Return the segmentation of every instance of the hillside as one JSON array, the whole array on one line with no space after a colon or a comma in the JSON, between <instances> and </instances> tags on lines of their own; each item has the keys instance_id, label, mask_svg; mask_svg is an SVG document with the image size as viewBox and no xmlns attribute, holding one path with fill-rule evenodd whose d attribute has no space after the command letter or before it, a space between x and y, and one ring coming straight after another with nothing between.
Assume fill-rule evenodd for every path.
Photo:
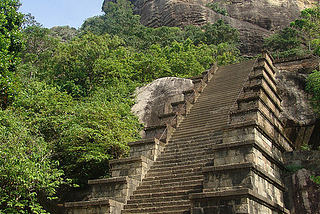
<instances>
[{"instance_id":1,"label":"hillside","mask_svg":"<svg viewBox=\"0 0 320 214\"><path fill-rule=\"evenodd\" d=\"M182 27L189 25L203 25L208 22L215 23L218 19L222 19L227 23L240 31L241 49L243 54L253 55L261 52L261 47L263 43L263 38L268 37L276 31L285 27L292 21L298 18L301 10L311 7L318 0L249 0L227 0L225 1L215 0L150 0L131 0L134 6L134 12L141 16L141 23L149 27L171 26ZM220 7L226 9L228 15L223 15L205 6L208 4L216 1ZM110 0L104 0L104 4Z\"/></svg>"}]
</instances>

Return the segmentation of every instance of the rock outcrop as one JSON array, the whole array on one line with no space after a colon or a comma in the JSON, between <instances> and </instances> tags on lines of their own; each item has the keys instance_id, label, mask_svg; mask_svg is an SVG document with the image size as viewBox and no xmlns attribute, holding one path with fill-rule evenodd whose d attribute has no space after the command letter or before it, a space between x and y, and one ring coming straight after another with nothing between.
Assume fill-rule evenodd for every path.
<instances>
[{"instance_id":1,"label":"rock outcrop","mask_svg":"<svg viewBox=\"0 0 320 214\"><path fill-rule=\"evenodd\" d=\"M173 77L167 77L165 78L161 78L154 81L147 85L137 89L136 93L137 99L136 97L137 103L132 107L132 112L139 117L140 122L143 123L147 127L159 125L159 115L163 114L168 112L172 102L179 101L184 99L183 91L185 91L193 89L194 85L190 79L179 78Z\"/></svg>"},{"instance_id":2,"label":"rock outcrop","mask_svg":"<svg viewBox=\"0 0 320 214\"><path fill-rule=\"evenodd\" d=\"M311 176L320 176L320 167L319 163L320 159L320 151L295 151L285 153L284 158L285 163L288 172L283 176L284 181L286 185L287 191L284 197L287 208L289 209L291 214L320 214L320 193L319 184L317 184L313 181Z\"/></svg>"},{"instance_id":3,"label":"rock outcrop","mask_svg":"<svg viewBox=\"0 0 320 214\"><path fill-rule=\"evenodd\" d=\"M317 142L310 142L311 138L316 127L316 116L309 102L310 95L306 91L306 84L308 75L315 69L319 68L319 58L311 56L306 56L308 57L301 58L277 60L275 64L278 70L276 77L278 88L278 92L282 98L282 103L283 111L281 115L281 118L285 125L285 133L294 144L296 148L300 148L304 144L310 144L317 148L318 144Z\"/></svg>"},{"instance_id":4,"label":"rock outcrop","mask_svg":"<svg viewBox=\"0 0 320 214\"><path fill-rule=\"evenodd\" d=\"M219 0L129 0L133 3L135 13L141 15L141 23L150 27L170 26L183 27L190 24L202 26L208 22L214 23L219 19L222 19L233 27L239 29L241 40L241 49L243 53L253 55L261 52L261 47L264 38L272 34L273 32L286 26L300 15L300 11L310 6L318 0L227 0L223 1ZM228 16L222 15L205 6L206 4L213 2L218 2L221 8L225 8L228 12ZM106 2L113 0L104 0Z\"/></svg>"}]
</instances>

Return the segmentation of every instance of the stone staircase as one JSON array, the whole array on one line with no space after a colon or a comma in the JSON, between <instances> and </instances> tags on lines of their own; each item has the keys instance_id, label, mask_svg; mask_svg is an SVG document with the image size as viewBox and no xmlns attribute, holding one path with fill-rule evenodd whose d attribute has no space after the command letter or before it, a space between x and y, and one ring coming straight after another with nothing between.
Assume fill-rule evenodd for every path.
<instances>
[{"instance_id":1,"label":"stone staircase","mask_svg":"<svg viewBox=\"0 0 320 214\"><path fill-rule=\"evenodd\" d=\"M262 59L248 61L213 69L199 77L195 78L194 82L198 83L196 89L185 93L193 95L183 102L172 103L172 112L160 116L166 120L164 124L146 130L146 136L151 138L131 143L130 158L111 161L112 171L112 178L89 181L93 188L91 199L85 202L73 202L65 204L68 214L97 213L111 213L115 214L144 213L154 214L167 213L186 214L239 213L288 213L282 202L282 193L285 189L278 176L283 168L281 152L292 150L291 144L281 133L282 125L278 118L280 110L279 104L281 99L277 96L272 75L273 70L271 58L266 53ZM260 107L260 99L266 105ZM162 139L151 139L152 135ZM257 189L265 190L267 195ZM267 91L266 96L261 91Z\"/></svg>"},{"instance_id":2,"label":"stone staircase","mask_svg":"<svg viewBox=\"0 0 320 214\"><path fill-rule=\"evenodd\" d=\"M215 144L221 142L222 138L221 132L219 133L204 135L197 137L191 137L187 139L177 139L169 142L164 151L150 169L142 183L133 194L125 207L124 211L121 213L189 213L189 194L192 193L201 192L203 176L201 172L202 168L213 156L210 147Z\"/></svg>"},{"instance_id":3,"label":"stone staircase","mask_svg":"<svg viewBox=\"0 0 320 214\"><path fill-rule=\"evenodd\" d=\"M201 192L203 188L202 183L203 179L202 168L214 158L211 146L222 143L222 128L227 125L228 112L233 104L242 87L244 82L248 76L250 70L255 62L252 60L245 63L230 65L218 69L214 76L199 97L184 120L176 130L162 153L158 158L149 171L146 177L131 197L122 213L190 213L189 196L190 193Z\"/></svg>"}]
</instances>

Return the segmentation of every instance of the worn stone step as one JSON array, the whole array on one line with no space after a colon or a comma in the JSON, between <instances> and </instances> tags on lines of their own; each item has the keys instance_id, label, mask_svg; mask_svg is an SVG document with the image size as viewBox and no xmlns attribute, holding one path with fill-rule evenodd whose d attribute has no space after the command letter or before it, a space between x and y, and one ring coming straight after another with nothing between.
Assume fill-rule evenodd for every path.
<instances>
[{"instance_id":1,"label":"worn stone step","mask_svg":"<svg viewBox=\"0 0 320 214\"><path fill-rule=\"evenodd\" d=\"M159 186L161 187L150 189L140 189L135 191L134 194L134 195L155 193L155 192L159 193L164 192L168 192L166 193L172 192L184 190L201 189L203 188L201 181L200 183L196 183L187 185L173 186L171 184L163 185Z\"/></svg>"},{"instance_id":2,"label":"worn stone step","mask_svg":"<svg viewBox=\"0 0 320 214\"><path fill-rule=\"evenodd\" d=\"M227 117L224 118L217 121L212 120L204 121L200 124L196 122L190 122L186 123L183 127L179 127L179 129L176 129L175 134L175 135L179 135L176 133L180 133L180 132L184 133L192 131L204 131L208 129L209 129L214 126L215 127L223 125L227 125L228 119Z\"/></svg>"},{"instance_id":3,"label":"worn stone step","mask_svg":"<svg viewBox=\"0 0 320 214\"><path fill-rule=\"evenodd\" d=\"M156 176L150 176L143 179L143 182L145 182L148 184L153 183L155 184L166 183L181 181L184 181L199 178L203 177L203 175L198 172L189 173L191 172L187 173L183 173L166 175ZM145 183L141 184L143 185ZM149 182L150 181L152 182Z\"/></svg>"},{"instance_id":4,"label":"worn stone step","mask_svg":"<svg viewBox=\"0 0 320 214\"><path fill-rule=\"evenodd\" d=\"M217 138L221 138L222 136L222 132L220 131L221 132L217 132L204 135L188 137L180 139L175 139L177 140L172 139L171 138L169 142L166 146L166 149L168 146L168 148L174 144L177 145L177 144L182 145L186 143L184 142L194 141L209 140Z\"/></svg>"},{"instance_id":5,"label":"worn stone step","mask_svg":"<svg viewBox=\"0 0 320 214\"><path fill-rule=\"evenodd\" d=\"M205 129L207 127L211 125L214 125L223 123L223 122L228 120L228 116L226 115L223 117L218 117L207 115L207 118L205 119L197 119L191 118L185 121L184 125L177 128L176 131L187 129L197 128L197 129L201 128Z\"/></svg>"},{"instance_id":6,"label":"worn stone step","mask_svg":"<svg viewBox=\"0 0 320 214\"><path fill-rule=\"evenodd\" d=\"M174 136L171 138L176 139L176 137L191 137L194 133L197 137L199 134L212 133L214 131L223 129L223 127L227 125L228 121L227 119L217 123L208 124L204 126L196 126L195 124L193 128L191 125L182 129L179 129L174 132ZM198 134L196 133L200 133Z\"/></svg>"},{"instance_id":7,"label":"worn stone step","mask_svg":"<svg viewBox=\"0 0 320 214\"><path fill-rule=\"evenodd\" d=\"M205 142L206 141L200 142L195 142L191 145L189 145L189 147L184 146L183 148L181 144L180 148L178 145L176 148L170 148L166 150L164 150L162 156L166 156L179 155L186 154L186 153L190 154L194 152L197 152L209 150L212 146L217 144L221 141L215 140L217 141Z\"/></svg>"},{"instance_id":8,"label":"worn stone step","mask_svg":"<svg viewBox=\"0 0 320 214\"><path fill-rule=\"evenodd\" d=\"M218 138L210 139L197 140L193 140L185 141L185 143L171 143L169 142L167 146L165 148L163 152L165 152L162 154L173 153L183 151L187 151L197 149L201 149L208 148L212 145L218 144L221 142L222 138L222 137ZM173 145L170 145L171 144Z\"/></svg>"},{"instance_id":9,"label":"worn stone step","mask_svg":"<svg viewBox=\"0 0 320 214\"><path fill-rule=\"evenodd\" d=\"M157 159L158 161L169 160L175 159L177 160L190 157L191 155L194 156L200 157L204 155L210 154L212 153L212 149L210 148L206 148L208 149L193 150L195 151L190 152L172 153L168 153L170 154L165 153L162 155Z\"/></svg>"},{"instance_id":10,"label":"worn stone step","mask_svg":"<svg viewBox=\"0 0 320 214\"><path fill-rule=\"evenodd\" d=\"M189 130L188 131L193 129L196 131L201 131L211 127L212 126L220 125L224 123L226 124L228 120L228 116L226 114L226 117L222 118L218 118L214 119L214 118L203 119L202 123L201 120L193 121L186 121L184 125L185 126L180 126L179 128L175 130L175 135L181 131L184 132L187 130Z\"/></svg>"},{"instance_id":11,"label":"worn stone step","mask_svg":"<svg viewBox=\"0 0 320 214\"><path fill-rule=\"evenodd\" d=\"M152 167L152 168L163 169L167 168L168 167L188 167L190 165L199 163L204 164L207 162L212 162L213 158L213 157L210 159L205 160L205 163L203 159L192 160L181 162L164 163L160 163L156 162Z\"/></svg>"},{"instance_id":12,"label":"worn stone step","mask_svg":"<svg viewBox=\"0 0 320 214\"><path fill-rule=\"evenodd\" d=\"M210 118L209 115L207 119L199 120L198 118L197 120L193 119L193 121L189 121L191 120L185 122L184 126L179 127L176 131L175 133L177 133L179 131L183 131L186 129L190 130L194 128L194 129L201 130L203 129L204 130L209 127L215 125L217 125L225 123L228 121L228 117L227 116L220 118Z\"/></svg>"},{"instance_id":13,"label":"worn stone step","mask_svg":"<svg viewBox=\"0 0 320 214\"><path fill-rule=\"evenodd\" d=\"M163 168L163 166L155 166L157 167L152 166L151 168L148 172L148 173L152 173L156 172L156 173L160 171L164 171L168 172L169 171L173 172L177 170L182 170L187 168L191 168L195 167L195 168L199 167L203 167L204 165L204 163L202 162L198 162L198 163L182 165L174 165L170 167Z\"/></svg>"},{"instance_id":14,"label":"worn stone step","mask_svg":"<svg viewBox=\"0 0 320 214\"><path fill-rule=\"evenodd\" d=\"M193 129L181 131L177 131L173 137L171 138L175 140L182 138L193 136L198 136L204 134L209 134L220 130L225 126L227 125L227 122L225 123L213 125L209 127L205 127L207 128L202 130L200 129Z\"/></svg>"},{"instance_id":15,"label":"worn stone step","mask_svg":"<svg viewBox=\"0 0 320 214\"><path fill-rule=\"evenodd\" d=\"M225 90L217 91L215 88L211 93L209 90L205 92L209 96L202 96L203 94L200 96L199 97L192 109L195 110L199 109L199 107L203 107L212 108L212 105L223 102L234 100L238 94L239 94L242 89L237 86L236 87Z\"/></svg>"},{"instance_id":16,"label":"worn stone step","mask_svg":"<svg viewBox=\"0 0 320 214\"><path fill-rule=\"evenodd\" d=\"M190 214L190 211L188 210L184 211L184 210L180 211L171 211L161 212L163 211L149 212L145 214L150 214L148 213L153 214ZM128 214L133 213L125 210L120 214Z\"/></svg>"},{"instance_id":17,"label":"worn stone step","mask_svg":"<svg viewBox=\"0 0 320 214\"><path fill-rule=\"evenodd\" d=\"M123 213L122 211L122 214L133 213L146 213L150 214L161 213L172 213L172 211L176 211L176 213L182 213L185 211L189 211L189 204L185 205L179 205L167 206L155 207L145 208L129 209L125 209ZM169 211L171 212L166 212Z\"/></svg>"},{"instance_id":18,"label":"worn stone step","mask_svg":"<svg viewBox=\"0 0 320 214\"><path fill-rule=\"evenodd\" d=\"M186 185L196 184L201 184L203 180L201 176L200 180L198 177L196 177L193 179L183 181L179 181L171 182L168 184L166 184L174 187ZM163 187L164 183L154 184L156 183L148 184L144 183L144 184L139 186L137 189L137 190L152 189L156 189L160 187Z\"/></svg>"},{"instance_id":19,"label":"worn stone step","mask_svg":"<svg viewBox=\"0 0 320 214\"><path fill-rule=\"evenodd\" d=\"M127 204L124 206L126 210L127 209L135 209L140 208L157 207L174 206L182 205L185 204L189 204L189 200L178 200L174 201L163 201L148 203L143 203L143 200L142 203Z\"/></svg>"},{"instance_id":20,"label":"worn stone step","mask_svg":"<svg viewBox=\"0 0 320 214\"><path fill-rule=\"evenodd\" d=\"M165 192L154 192L146 194L135 194L130 197L130 200L135 199L144 199L145 202L153 202L155 198L163 197L163 201L170 201L170 198L173 196L179 196L188 195L192 193L197 193L202 192L202 189L200 188L197 189L190 189L173 191Z\"/></svg>"},{"instance_id":21,"label":"worn stone step","mask_svg":"<svg viewBox=\"0 0 320 214\"><path fill-rule=\"evenodd\" d=\"M207 159L214 158L213 155L214 154L209 153L207 154L205 154L201 156L191 156L191 155L184 157L178 157L174 159L174 158L169 159L159 160L159 163L163 163L164 164L168 163L181 162L181 164L185 164L183 163L187 162L191 161L190 162L201 159L201 160L205 161Z\"/></svg>"},{"instance_id":22,"label":"worn stone step","mask_svg":"<svg viewBox=\"0 0 320 214\"><path fill-rule=\"evenodd\" d=\"M194 168L190 167L186 167L177 169L167 170L168 169L164 170L160 170L160 169L150 172L148 172L148 175L151 176L160 176L166 174L172 173L173 174L185 173L190 172L201 172L202 168L202 164L201 166L193 167Z\"/></svg>"},{"instance_id":23,"label":"worn stone step","mask_svg":"<svg viewBox=\"0 0 320 214\"><path fill-rule=\"evenodd\" d=\"M171 196L165 200L165 201L169 202L172 201L176 201L189 200L189 195L187 194L181 194L183 195L179 195ZM134 204L145 203L145 201L144 199L140 197L141 198L137 198L131 197L129 201L128 200L127 204ZM153 197L153 198L152 202L148 202L151 203L159 203L164 202L164 198L165 197L160 196L162 197Z\"/></svg>"},{"instance_id":24,"label":"worn stone step","mask_svg":"<svg viewBox=\"0 0 320 214\"><path fill-rule=\"evenodd\" d=\"M226 117L231 107L231 105L228 107L222 107L213 109L206 111L202 111L196 112L191 115L188 115L184 118L186 122L189 121L198 121L199 123L199 119L205 119L203 120L213 119L217 119Z\"/></svg>"},{"instance_id":25,"label":"worn stone step","mask_svg":"<svg viewBox=\"0 0 320 214\"><path fill-rule=\"evenodd\" d=\"M223 143L222 142L222 138L218 139L209 141L204 141L188 142L187 141L185 145L180 144L175 147L165 148L162 155L165 156L169 156L175 154L181 154L194 152L208 149L215 145Z\"/></svg>"}]
</instances>

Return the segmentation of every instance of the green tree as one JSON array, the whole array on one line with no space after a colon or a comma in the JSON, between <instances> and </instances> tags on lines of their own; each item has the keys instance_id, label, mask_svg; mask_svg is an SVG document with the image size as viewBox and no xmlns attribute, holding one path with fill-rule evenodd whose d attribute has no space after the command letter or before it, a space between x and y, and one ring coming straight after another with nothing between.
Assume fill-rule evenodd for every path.
<instances>
[{"instance_id":1,"label":"green tree","mask_svg":"<svg viewBox=\"0 0 320 214\"><path fill-rule=\"evenodd\" d=\"M302 11L301 12L300 19L295 20L295 21L290 24L293 27L297 29L302 33L302 38L306 41L306 45L307 47L310 52L312 48L311 44L313 39L318 39L320 35L320 6L318 3L315 7L306 9Z\"/></svg>"},{"instance_id":2,"label":"green tree","mask_svg":"<svg viewBox=\"0 0 320 214\"><path fill-rule=\"evenodd\" d=\"M47 197L53 196L55 192L55 188L59 186L63 182L62 177L63 174L61 170L57 170L58 162L51 160L52 151L52 147L46 143L39 133L29 128L28 125L19 114L16 114L14 110L9 108L5 110L0 110L0 185L0 213L47 213L39 203L38 197L39 193L47 195Z\"/></svg>"},{"instance_id":3,"label":"green tree","mask_svg":"<svg viewBox=\"0 0 320 214\"><path fill-rule=\"evenodd\" d=\"M50 35L55 37L55 38L59 39L63 42L66 42L71 40L76 37L79 33L79 32L76 28L67 26L56 26L50 29Z\"/></svg>"},{"instance_id":4,"label":"green tree","mask_svg":"<svg viewBox=\"0 0 320 214\"><path fill-rule=\"evenodd\" d=\"M110 176L109 171L109 165L108 161L112 159L116 159L127 155L129 150L127 143L139 139L140 126L136 117L130 112L133 99L128 94L126 83L120 83L116 86L97 90L93 95L79 102L70 109L74 113L68 117L62 126L62 129L60 141L56 144L56 158L60 163L67 176L79 184L84 184L90 179Z\"/></svg>"},{"instance_id":5,"label":"green tree","mask_svg":"<svg viewBox=\"0 0 320 214\"><path fill-rule=\"evenodd\" d=\"M205 39L204 43L209 45L211 44L218 45L218 44L227 42L230 43L237 43L239 39L239 32L234 28L230 27L230 26L225 24L223 20L219 19L216 23L203 25L202 29L205 31L204 35Z\"/></svg>"},{"instance_id":6,"label":"green tree","mask_svg":"<svg viewBox=\"0 0 320 214\"><path fill-rule=\"evenodd\" d=\"M301 43L301 39L300 41L298 37L299 33L299 32L293 28L287 27L285 28L277 33L278 34L273 35L268 38L265 39L264 47L268 48L271 51L287 51L293 49L299 48Z\"/></svg>"},{"instance_id":7,"label":"green tree","mask_svg":"<svg viewBox=\"0 0 320 214\"><path fill-rule=\"evenodd\" d=\"M55 38L50 35L51 33L49 29L45 28L40 25L35 24L25 27L23 30L23 38L25 46L24 50L21 52L23 53L21 58L23 63L26 64L30 63L30 64L39 68L39 69L43 68L45 62L52 57L52 55L56 48L60 40ZM36 74L34 74L30 76L34 76Z\"/></svg>"},{"instance_id":8,"label":"green tree","mask_svg":"<svg viewBox=\"0 0 320 214\"><path fill-rule=\"evenodd\" d=\"M113 35L132 35L136 27L140 25L140 16L134 15L132 10L133 6L130 1L124 0L118 0L114 2L110 1L104 1L102 9L105 14L101 16L97 16L89 19L84 22L80 30L84 33L91 32L95 34L101 35L107 33Z\"/></svg>"},{"instance_id":9,"label":"green tree","mask_svg":"<svg viewBox=\"0 0 320 214\"><path fill-rule=\"evenodd\" d=\"M21 13L17 12L20 5L19 0L2 0L0 3L0 108L4 109L12 102L14 97L17 93L19 87L18 80L16 74L16 67L19 60L19 53L22 49L21 34L21 27L23 20L23 16Z\"/></svg>"},{"instance_id":10,"label":"green tree","mask_svg":"<svg viewBox=\"0 0 320 214\"><path fill-rule=\"evenodd\" d=\"M218 2L210 2L212 3L207 3L206 6L207 7L220 14L227 16L228 14L226 9L221 7L220 6Z\"/></svg>"},{"instance_id":11,"label":"green tree","mask_svg":"<svg viewBox=\"0 0 320 214\"><path fill-rule=\"evenodd\" d=\"M138 139L140 127L138 120L130 111L133 101L130 95L135 86L130 87L125 83L118 82L117 85L110 86L105 89L98 89L88 97L77 100L74 100L70 95L61 92L56 88L42 82L30 81L27 86L22 89L13 105L14 109L28 126L31 133L35 133L49 145L52 151L48 157L53 161L59 161L59 169L63 169L65 175L76 183L81 185L85 184L88 179L93 179L109 175L108 160L118 158L127 154L128 152L127 142L133 141Z\"/></svg>"},{"instance_id":12,"label":"green tree","mask_svg":"<svg viewBox=\"0 0 320 214\"><path fill-rule=\"evenodd\" d=\"M115 78L122 78L126 79L130 73L129 70L121 69L116 65L118 63L122 56L125 57L126 53L126 49L120 49L123 44L123 40L116 36L114 37L106 34L101 36L99 36L89 33L68 43L60 43L58 47L56 48L55 53L49 60L46 65L46 69L42 69L41 78L46 80L48 83L52 81L56 85L60 86L62 91L66 91L74 97L88 96L97 87L104 85L111 84ZM112 65L105 65L105 67L101 67L101 64L109 62Z\"/></svg>"},{"instance_id":13,"label":"green tree","mask_svg":"<svg viewBox=\"0 0 320 214\"><path fill-rule=\"evenodd\" d=\"M315 111L318 115L319 117L320 109L320 71L316 70L314 70L309 76L307 80L307 90L311 92L313 96L312 100L311 98L312 104L313 106Z\"/></svg>"}]
</instances>

